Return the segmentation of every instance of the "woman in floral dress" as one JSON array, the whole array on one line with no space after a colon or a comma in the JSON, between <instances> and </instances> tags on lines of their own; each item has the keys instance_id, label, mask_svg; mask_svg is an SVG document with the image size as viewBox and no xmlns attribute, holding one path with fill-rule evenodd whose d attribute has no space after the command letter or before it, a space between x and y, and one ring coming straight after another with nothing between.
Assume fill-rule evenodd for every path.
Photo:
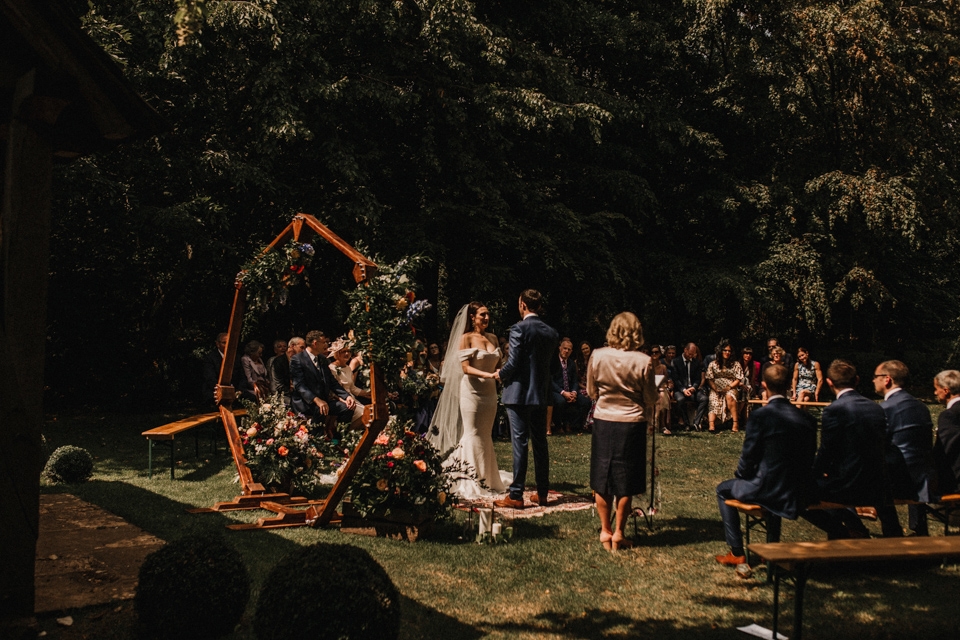
<instances>
[{"instance_id":1,"label":"woman in floral dress","mask_svg":"<svg viewBox=\"0 0 960 640\"><path fill-rule=\"evenodd\" d=\"M719 415L721 425L728 419L733 418L732 432L739 432L738 400L739 388L743 383L743 373L740 364L734 357L732 347L728 341L724 340L716 348L716 360L710 363L705 376L710 389L709 404L709 432L716 432L716 420Z\"/></svg>"}]
</instances>

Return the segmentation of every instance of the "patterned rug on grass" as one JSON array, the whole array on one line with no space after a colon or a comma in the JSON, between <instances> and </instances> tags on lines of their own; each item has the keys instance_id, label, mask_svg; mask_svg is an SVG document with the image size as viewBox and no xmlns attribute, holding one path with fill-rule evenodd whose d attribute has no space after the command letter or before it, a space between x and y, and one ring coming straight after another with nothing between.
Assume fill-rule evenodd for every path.
<instances>
[{"instance_id":1,"label":"patterned rug on grass","mask_svg":"<svg viewBox=\"0 0 960 640\"><path fill-rule=\"evenodd\" d=\"M536 491L525 491L524 499L527 508L521 509L494 507L501 516L507 519L539 517L549 514L567 511L577 511L589 509L594 505L593 497L571 494L565 494L555 491L549 491L547 506L539 506L531 502L531 497L536 495ZM488 509L493 506L491 499L462 501L456 507L461 510L468 511L484 508Z\"/></svg>"}]
</instances>

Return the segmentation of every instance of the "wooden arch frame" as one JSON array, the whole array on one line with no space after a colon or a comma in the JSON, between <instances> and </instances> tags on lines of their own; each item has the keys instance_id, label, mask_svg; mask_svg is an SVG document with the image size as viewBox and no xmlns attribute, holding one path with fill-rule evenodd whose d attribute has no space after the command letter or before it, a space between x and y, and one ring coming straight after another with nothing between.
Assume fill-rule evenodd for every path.
<instances>
[{"instance_id":1,"label":"wooden arch frame","mask_svg":"<svg viewBox=\"0 0 960 640\"><path fill-rule=\"evenodd\" d=\"M387 391L377 362L370 362L371 404L365 406L363 415L364 433L349 458L327 498L322 501L309 501L284 494L268 493L261 484L254 482L247 463L232 406L237 394L231 383L247 301L247 295L242 282L238 279L235 285L235 293L228 329L227 344L215 393L230 449L239 474L242 494L230 502L219 503L210 509L203 509L194 511L219 511L260 508L278 513L276 518L261 519L256 525L235 525L231 527L237 529L283 527L304 525L323 526L340 519L335 512L349 485L389 417L386 403ZM354 262L353 275L358 285L365 284L377 272L377 265L359 252L311 215L297 213L291 223L261 252L261 257L271 251L281 247L289 240L299 240L305 225Z\"/></svg>"}]
</instances>

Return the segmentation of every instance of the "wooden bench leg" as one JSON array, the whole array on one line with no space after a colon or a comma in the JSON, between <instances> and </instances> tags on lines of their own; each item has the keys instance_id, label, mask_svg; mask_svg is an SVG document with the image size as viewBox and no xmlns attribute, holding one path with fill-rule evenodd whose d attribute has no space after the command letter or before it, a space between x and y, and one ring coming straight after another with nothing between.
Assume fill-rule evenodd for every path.
<instances>
[{"instance_id":1,"label":"wooden bench leg","mask_svg":"<svg viewBox=\"0 0 960 640\"><path fill-rule=\"evenodd\" d=\"M152 439L148 439L148 479L152 479L152 467L153 441Z\"/></svg>"}]
</instances>

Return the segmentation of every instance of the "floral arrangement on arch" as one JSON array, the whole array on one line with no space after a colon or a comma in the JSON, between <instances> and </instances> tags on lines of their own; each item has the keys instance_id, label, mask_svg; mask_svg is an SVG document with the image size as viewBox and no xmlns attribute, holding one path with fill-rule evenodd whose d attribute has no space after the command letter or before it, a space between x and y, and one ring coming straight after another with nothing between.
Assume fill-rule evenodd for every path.
<instances>
[{"instance_id":1,"label":"floral arrangement on arch","mask_svg":"<svg viewBox=\"0 0 960 640\"><path fill-rule=\"evenodd\" d=\"M322 425L314 425L305 416L288 411L281 395L274 395L261 404L249 401L242 401L247 413L240 430L245 457L252 474L257 481L266 486L278 486L301 493L308 493L324 483L322 477L337 472L351 451L338 442L327 440Z\"/></svg>"},{"instance_id":2,"label":"floral arrangement on arch","mask_svg":"<svg viewBox=\"0 0 960 640\"><path fill-rule=\"evenodd\" d=\"M247 299L246 321L255 322L257 315L268 310L277 304L283 305L287 302L290 288L303 282L309 286L306 270L310 265L315 254L313 245L292 240L282 247L277 247L265 253L258 251L257 255L242 266L236 280L243 284Z\"/></svg>"},{"instance_id":3,"label":"floral arrangement on arch","mask_svg":"<svg viewBox=\"0 0 960 640\"><path fill-rule=\"evenodd\" d=\"M379 365L387 383L393 389L399 388L399 376L404 364L416 350L416 324L432 306L427 300L418 300L414 291L415 285L409 273L416 270L425 260L420 256L412 256L393 264L386 264L377 259L378 273L364 285L347 292L350 310L346 323L351 329L356 348L365 352L369 360Z\"/></svg>"},{"instance_id":4,"label":"floral arrangement on arch","mask_svg":"<svg viewBox=\"0 0 960 640\"><path fill-rule=\"evenodd\" d=\"M413 408L417 408L423 402L439 393L440 383L440 377L436 373L428 372L411 367L405 367L400 374L399 388L404 404L409 403Z\"/></svg>"},{"instance_id":5,"label":"floral arrangement on arch","mask_svg":"<svg viewBox=\"0 0 960 640\"><path fill-rule=\"evenodd\" d=\"M454 500L450 492L451 482L449 475L444 473L439 453L430 443L411 430L413 426L412 421L402 423L392 415L387 424L375 441L370 451L353 480L350 489L350 503L364 518L370 515L387 516L394 510L407 512L417 516L430 516L439 519L450 515Z\"/></svg>"}]
</instances>

